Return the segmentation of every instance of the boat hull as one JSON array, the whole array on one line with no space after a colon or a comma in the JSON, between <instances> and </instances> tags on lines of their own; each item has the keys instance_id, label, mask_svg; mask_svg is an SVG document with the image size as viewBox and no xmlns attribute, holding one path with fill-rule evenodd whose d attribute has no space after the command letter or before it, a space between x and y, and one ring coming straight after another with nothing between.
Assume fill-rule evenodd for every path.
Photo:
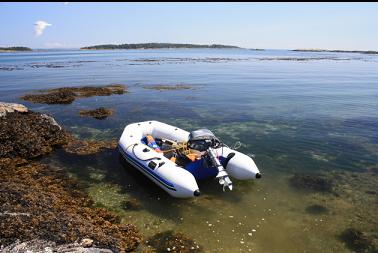
<instances>
[{"instance_id":1,"label":"boat hull","mask_svg":"<svg viewBox=\"0 0 378 253\"><path fill-rule=\"evenodd\" d=\"M144 136L151 135L157 138L163 138L173 140L177 142L187 142L189 137L189 132L167 124L156 121L148 121L130 124L126 126L119 141L118 149L123 157L132 165L170 195L179 198L189 198L199 195L199 188L196 180L217 176L217 168L207 168L201 160L184 168L180 167L160 153L146 145L141 141ZM226 147L221 147L215 150L217 155L222 163L224 164L228 155L234 153L233 157L229 160L225 168L230 176L240 180L246 180L256 178L260 173L254 161L248 156L239 152Z\"/></svg>"}]
</instances>

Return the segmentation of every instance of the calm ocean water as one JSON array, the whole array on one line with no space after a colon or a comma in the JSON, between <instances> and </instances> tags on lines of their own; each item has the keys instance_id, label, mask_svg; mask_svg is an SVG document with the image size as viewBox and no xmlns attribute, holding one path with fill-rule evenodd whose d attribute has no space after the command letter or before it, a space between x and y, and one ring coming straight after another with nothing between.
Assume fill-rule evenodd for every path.
<instances>
[{"instance_id":1,"label":"calm ocean water","mask_svg":"<svg viewBox=\"0 0 378 253\"><path fill-rule=\"evenodd\" d=\"M201 182L201 197L189 200L172 199L128 165L121 162L117 152L110 151L87 157L77 157L58 151L45 161L66 167L71 174L86 183L89 192L98 205L104 206L120 214L125 221L135 223L145 237L170 229L185 232L210 252L351 252L337 237L341 231L356 224L355 217L365 213L365 204L371 202L377 209L377 196L358 195L366 202L357 203L347 198L314 193L302 193L290 187L289 178L295 173L342 173L346 179L343 186L348 185L352 200L357 186L354 180L348 181L348 174L364 177L369 168L378 167L378 56L361 54L296 52L281 50L258 51L233 49L221 50L180 49L176 50L80 51L46 51L26 53L0 53L0 101L22 103L34 110L51 114L65 128L80 137L92 139L106 139L119 138L125 126L129 123L155 119L189 130L206 127L212 130L229 146L240 146L239 151L255 155L255 161L264 176L261 180L248 182L236 181L235 191L224 193L215 181ZM71 105L53 105L35 104L20 100L19 96L34 90L58 87L111 84L112 83L126 84L129 92L122 95L78 99ZM77 112L83 109L93 109L100 106L115 108L115 114L103 121L82 117ZM193 86L191 90L158 91L144 88L156 84L181 84ZM331 211L318 217L305 211L311 204L323 204ZM142 210L124 210L121 202L131 197L141 202ZM360 229L368 228L368 217L361 216ZM375 181L369 183L376 187Z\"/></svg>"}]
</instances>

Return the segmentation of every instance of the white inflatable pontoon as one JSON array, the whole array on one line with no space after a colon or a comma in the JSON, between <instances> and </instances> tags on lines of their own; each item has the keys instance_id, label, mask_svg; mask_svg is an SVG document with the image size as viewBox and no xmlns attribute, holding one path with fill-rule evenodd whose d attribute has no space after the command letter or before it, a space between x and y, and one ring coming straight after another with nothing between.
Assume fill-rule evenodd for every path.
<instances>
[{"instance_id":1,"label":"white inflatable pontoon","mask_svg":"<svg viewBox=\"0 0 378 253\"><path fill-rule=\"evenodd\" d=\"M122 155L127 161L173 197L184 198L192 197L200 195L200 191L196 180L208 178L217 178L223 187L232 190L232 184L230 177L240 180L247 180L261 177L259 170L251 157L237 151L231 149L222 143L214 136L212 132L206 129L201 129L190 133L179 128L157 121L148 121L144 122L134 123L126 126L120 139L118 147ZM192 155L192 159L188 158Z\"/></svg>"}]
</instances>

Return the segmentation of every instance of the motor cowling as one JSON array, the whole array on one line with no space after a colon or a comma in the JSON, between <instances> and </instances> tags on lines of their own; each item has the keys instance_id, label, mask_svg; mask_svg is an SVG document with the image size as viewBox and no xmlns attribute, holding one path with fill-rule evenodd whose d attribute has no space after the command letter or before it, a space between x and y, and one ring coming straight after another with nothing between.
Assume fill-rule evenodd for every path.
<instances>
[{"instance_id":1,"label":"motor cowling","mask_svg":"<svg viewBox=\"0 0 378 253\"><path fill-rule=\"evenodd\" d=\"M209 159L212 166L218 169L218 173L216 177L219 181L219 184L223 186L223 192L227 188L232 191L232 183L229 177L227 172L219 160L214 149L220 146L221 143L210 130L206 129L199 129L190 133L188 143L188 148L196 150L202 152L206 151L206 157Z\"/></svg>"},{"instance_id":2,"label":"motor cowling","mask_svg":"<svg viewBox=\"0 0 378 253\"><path fill-rule=\"evenodd\" d=\"M210 130L206 129L201 129L193 131L189 134L188 146L191 150L192 149L202 152L207 151L210 147L212 148L216 148L220 143L220 142L216 137Z\"/></svg>"}]
</instances>

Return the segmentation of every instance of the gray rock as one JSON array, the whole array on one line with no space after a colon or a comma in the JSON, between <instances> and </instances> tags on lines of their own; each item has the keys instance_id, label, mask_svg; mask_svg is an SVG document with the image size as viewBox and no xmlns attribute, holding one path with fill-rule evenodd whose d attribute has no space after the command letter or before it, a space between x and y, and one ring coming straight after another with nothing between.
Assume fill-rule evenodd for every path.
<instances>
[{"instance_id":1,"label":"gray rock","mask_svg":"<svg viewBox=\"0 0 378 253\"><path fill-rule=\"evenodd\" d=\"M12 112L18 111L19 112L28 112L28 108L21 104L11 103L0 102L0 117L2 117L6 115L7 113Z\"/></svg>"},{"instance_id":2,"label":"gray rock","mask_svg":"<svg viewBox=\"0 0 378 253\"><path fill-rule=\"evenodd\" d=\"M54 242L36 239L30 241L22 242L18 241L6 247L0 247L0 252L3 253L27 253L25 252L32 253L48 253L52 252L73 253L114 253L111 250L94 247L89 247L93 245L93 240L89 239L83 239L82 243L80 244L76 242L74 243L58 245ZM86 246L82 244L84 240L88 240L85 242L91 242L90 246L84 247Z\"/></svg>"}]
</instances>

